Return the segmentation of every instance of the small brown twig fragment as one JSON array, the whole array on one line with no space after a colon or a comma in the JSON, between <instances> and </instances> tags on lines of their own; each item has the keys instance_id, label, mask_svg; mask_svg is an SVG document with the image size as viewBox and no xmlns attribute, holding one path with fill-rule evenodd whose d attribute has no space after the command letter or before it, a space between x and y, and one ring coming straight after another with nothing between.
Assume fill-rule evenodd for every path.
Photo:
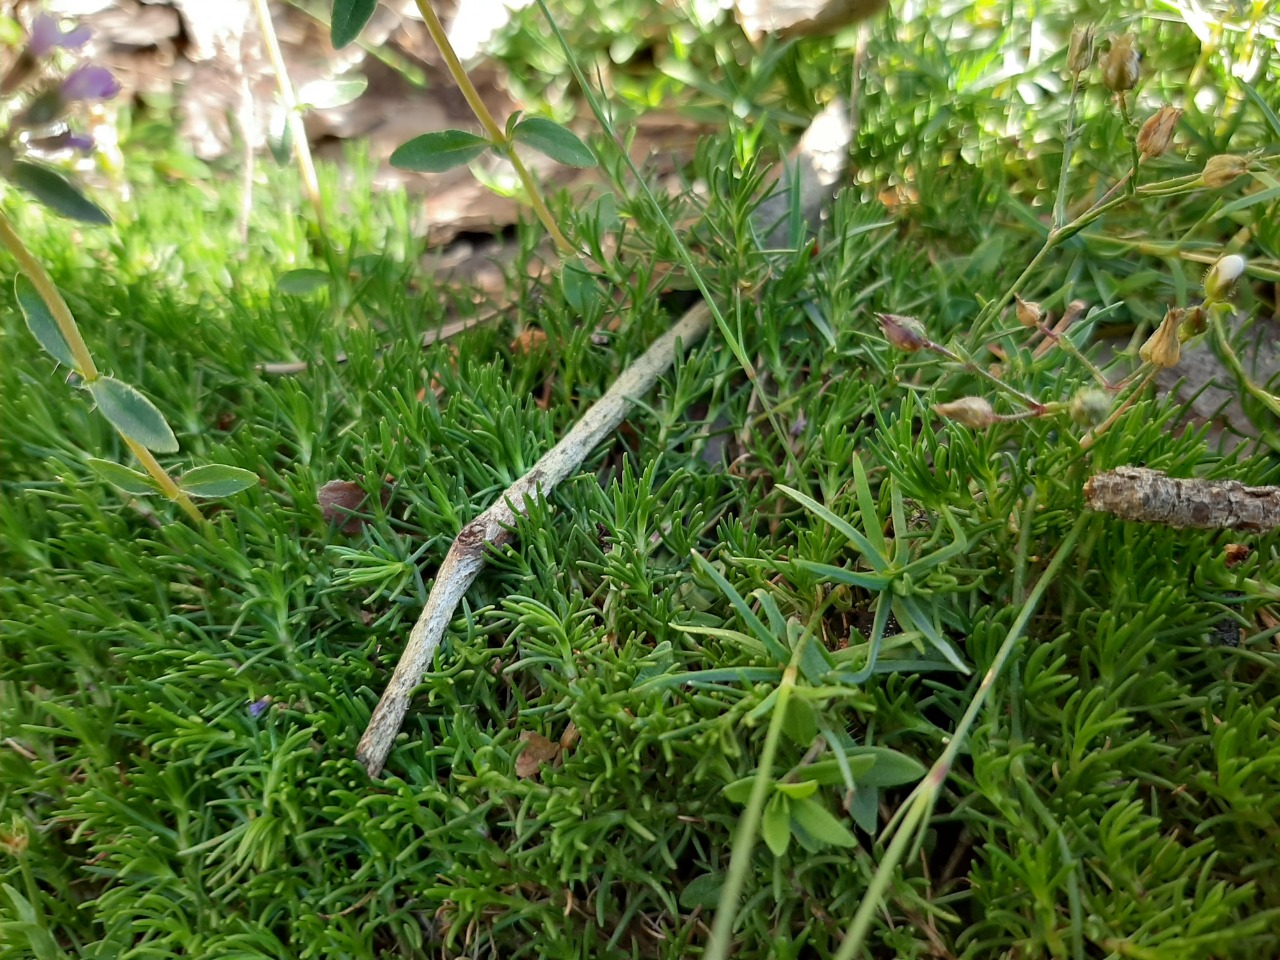
<instances>
[{"instance_id":1,"label":"small brown twig fragment","mask_svg":"<svg viewBox=\"0 0 1280 960\"><path fill-rule=\"evenodd\" d=\"M518 516L526 515L528 500L548 496L556 485L579 468L590 451L614 430L628 413L634 398L647 392L674 360L678 343L687 347L701 339L710 327L711 313L705 302L693 306L680 320L658 338L624 372L554 447L541 457L531 470L511 484L494 504L461 529L442 562L424 608L410 634L409 641L357 747L356 756L372 777L380 774L409 705L411 696L430 664L458 604L483 567L488 549L509 542Z\"/></svg>"},{"instance_id":2,"label":"small brown twig fragment","mask_svg":"<svg viewBox=\"0 0 1280 960\"><path fill-rule=\"evenodd\" d=\"M1248 487L1236 481L1219 481L1171 478L1156 470L1134 467L1122 467L1095 475L1086 482L1084 489L1086 504L1090 509L1110 513L1125 520L1163 524L1177 528L1221 529L1267 531L1280 527L1280 486Z\"/></svg>"}]
</instances>

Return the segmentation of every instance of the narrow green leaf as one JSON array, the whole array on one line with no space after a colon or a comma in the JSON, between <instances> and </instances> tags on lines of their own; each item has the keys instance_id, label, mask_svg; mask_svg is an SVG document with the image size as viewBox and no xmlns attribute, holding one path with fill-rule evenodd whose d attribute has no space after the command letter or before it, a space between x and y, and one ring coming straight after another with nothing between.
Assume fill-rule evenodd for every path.
<instances>
[{"instance_id":1,"label":"narrow green leaf","mask_svg":"<svg viewBox=\"0 0 1280 960\"><path fill-rule=\"evenodd\" d=\"M796 801L791 806L791 816L799 827L814 840L824 845L843 847L856 846L857 841L852 832L814 797Z\"/></svg>"},{"instance_id":2,"label":"narrow green leaf","mask_svg":"<svg viewBox=\"0 0 1280 960\"><path fill-rule=\"evenodd\" d=\"M194 468L183 475L178 482L180 487L191 496L206 498L214 498L230 496L257 484L259 477L249 470L221 464L210 464Z\"/></svg>"},{"instance_id":3,"label":"narrow green leaf","mask_svg":"<svg viewBox=\"0 0 1280 960\"><path fill-rule=\"evenodd\" d=\"M150 476L115 462L96 458L89 458L87 462L89 467L102 479L132 496L145 496L157 493L157 486Z\"/></svg>"},{"instance_id":4,"label":"narrow green leaf","mask_svg":"<svg viewBox=\"0 0 1280 960\"><path fill-rule=\"evenodd\" d=\"M846 568L804 559L798 559L791 562L791 566L800 568L823 578L827 581L855 586L868 590L881 591L887 589L891 582L890 577L852 571Z\"/></svg>"},{"instance_id":5,"label":"narrow green leaf","mask_svg":"<svg viewBox=\"0 0 1280 960\"><path fill-rule=\"evenodd\" d=\"M1241 85L1249 99L1263 116L1271 130L1274 137L1280 138L1280 117L1268 102L1266 98L1262 95L1249 83L1241 82Z\"/></svg>"},{"instance_id":6,"label":"narrow green leaf","mask_svg":"<svg viewBox=\"0 0 1280 960\"><path fill-rule=\"evenodd\" d=\"M595 156L582 140L565 128L547 118L531 117L522 121L515 127L513 136L516 141L523 143L564 165L581 168L590 168L598 165Z\"/></svg>"},{"instance_id":7,"label":"narrow green leaf","mask_svg":"<svg viewBox=\"0 0 1280 960\"><path fill-rule=\"evenodd\" d=\"M77 188L55 171L23 161L16 161L7 175L13 183L26 191L45 206L60 214L82 222L99 225L110 225L111 219L102 209L82 195Z\"/></svg>"},{"instance_id":8,"label":"narrow green leaf","mask_svg":"<svg viewBox=\"0 0 1280 960\"><path fill-rule=\"evenodd\" d=\"M171 453L179 449L178 441L161 413L150 400L132 386L110 377L104 377L86 385L100 411L122 434L154 452Z\"/></svg>"},{"instance_id":9,"label":"narrow green leaf","mask_svg":"<svg viewBox=\"0 0 1280 960\"><path fill-rule=\"evenodd\" d=\"M904 629L918 631L956 668L967 675L970 671L953 646L941 633L935 624L928 610L914 596L894 597L892 603L892 611Z\"/></svg>"},{"instance_id":10,"label":"narrow green leaf","mask_svg":"<svg viewBox=\"0 0 1280 960\"><path fill-rule=\"evenodd\" d=\"M25 938L35 960L60 960L65 954L58 947L35 908L17 889L5 882L0 887L8 896L21 923L5 925L13 932L21 933ZM16 948L16 943L7 938Z\"/></svg>"},{"instance_id":11,"label":"narrow green leaf","mask_svg":"<svg viewBox=\"0 0 1280 960\"><path fill-rule=\"evenodd\" d=\"M791 802L784 794L776 793L766 805L761 822L761 834L766 844L774 855L780 857L787 851L791 837Z\"/></svg>"},{"instance_id":12,"label":"narrow green leaf","mask_svg":"<svg viewBox=\"0 0 1280 960\"><path fill-rule=\"evenodd\" d=\"M871 490L868 478L860 457L854 455L853 462L854 483L860 510L862 527L873 547L882 555L888 556L888 547L879 518L876 501Z\"/></svg>"},{"instance_id":13,"label":"narrow green leaf","mask_svg":"<svg viewBox=\"0 0 1280 960\"><path fill-rule=\"evenodd\" d=\"M356 39L376 9L377 0L333 0L330 28L331 32L331 42L335 50L340 49Z\"/></svg>"},{"instance_id":14,"label":"narrow green leaf","mask_svg":"<svg viewBox=\"0 0 1280 960\"><path fill-rule=\"evenodd\" d=\"M779 484L776 488L793 500L806 508L828 523L853 544L855 548L865 556L869 565L877 572L884 572L888 566L888 559L876 550L868 538L826 507L805 494L784 485Z\"/></svg>"},{"instance_id":15,"label":"narrow green leaf","mask_svg":"<svg viewBox=\"0 0 1280 960\"><path fill-rule=\"evenodd\" d=\"M267 135L267 141L269 149L274 159L279 165L284 166L290 162L293 149L293 126L288 112L279 111L273 115Z\"/></svg>"},{"instance_id":16,"label":"narrow green leaf","mask_svg":"<svg viewBox=\"0 0 1280 960\"><path fill-rule=\"evenodd\" d=\"M47 306L29 279L24 274L18 274L15 278L15 296L24 316L28 328L44 350L52 356L58 363L75 370L76 365L71 350Z\"/></svg>"},{"instance_id":17,"label":"narrow green leaf","mask_svg":"<svg viewBox=\"0 0 1280 960\"><path fill-rule=\"evenodd\" d=\"M302 109L328 109L342 106L359 98L368 87L368 78L363 76L315 80L305 84L298 90L297 99Z\"/></svg>"},{"instance_id":18,"label":"narrow green leaf","mask_svg":"<svg viewBox=\"0 0 1280 960\"><path fill-rule=\"evenodd\" d=\"M327 287L331 280L330 274L326 271L312 268L301 268L286 272L277 279L276 288L280 293L295 296L305 296L313 294Z\"/></svg>"},{"instance_id":19,"label":"narrow green leaf","mask_svg":"<svg viewBox=\"0 0 1280 960\"><path fill-rule=\"evenodd\" d=\"M699 570L712 579L747 625L762 643L771 656L779 663L786 664L790 662L790 653L756 615L741 596L718 570L696 551L692 551L692 557L695 565Z\"/></svg>"},{"instance_id":20,"label":"narrow green leaf","mask_svg":"<svg viewBox=\"0 0 1280 960\"><path fill-rule=\"evenodd\" d=\"M485 138L462 130L445 130L421 135L399 146L391 155L390 162L393 167L414 172L443 172L468 163L477 158L491 146L491 142Z\"/></svg>"}]
</instances>

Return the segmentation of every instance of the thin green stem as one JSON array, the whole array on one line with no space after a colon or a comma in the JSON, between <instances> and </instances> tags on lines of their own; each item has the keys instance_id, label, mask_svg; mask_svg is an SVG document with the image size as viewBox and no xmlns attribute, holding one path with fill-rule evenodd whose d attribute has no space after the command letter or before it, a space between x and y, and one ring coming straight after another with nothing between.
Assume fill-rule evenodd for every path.
<instances>
[{"instance_id":1,"label":"thin green stem","mask_svg":"<svg viewBox=\"0 0 1280 960\"><path fill-rule=\"evenodd\" d=\"M1080 85L1079 73L1073 73L1071 90L1069 100L1058 189L1054 204L1053 227L1058 230L1066 223L1066 207L1073 149L1079 132L1075 123L1076 110Z\"/></svg>"},{"instance_id":2,"label":"thin green stem","mask_svg":"<svg viewBox=\"0 0 1280 960\"><path fill-rule=\"evenodd\" d=\"M949 773L951 768L991 690L1016 646L1044 594L1071 552L1079 535L1089 518L1082 514L1063 540L1053 558L1031 592L992 661L946 747L909 799L906 813L897 823L893 837L838 951L834 960L852 960L864 946L875 911L880 908L892 876L902 862L913 837L924 824Z\"/></svg>"},{"instance_id":3,"label":"thin green stem","mask_svg":"<svg viewBox=\"0 0 1280 960\"><path fill-rule=\"evenodd\" d=\"M967 371L990 383L998 389L1012 396L1037 415L1045 409L1045 404L1031 396L1006 383L966 355L959 354L939 344L930 342L927 348L964 367Z\"/></svg>"},{"instance_id":4,"label":"thin green stem","mask_svg":"<svg viewBox=\"0 0 1280 960\"><path fill-rule=\"evenodd\" d=\"M87 384L100 379L101 375L90 353L72 313L43 265L27 248L7 217L0 211L0 240L9 251L37 291L48 308L71 352L76 365L76 371ZM167 497L176 502L196 523L203 523L205 519L193 503L147 449L117 430L128 447Z\"/></svg>"},{"instance_id":5,"label":"thin green stem","mask_svg":"<svg viewBox=\"0 0 1280 960\"><path fill-rule=\"evenodd\" d=\"M677 256L700 292L724 341L750 381L758 386L760 399L766 415L779 441L795 482L808 489L809 483L791 447L788 435L778 420L775 407L767 397L754 366L714 298L711 290L698 269L688 248L671 223L614 130L611 123L544 0L537 0L539 8L557 39L570 69L583 92L599 124L618 144L621 158L649 203L652 211L664 231L672 241Z\"/></svg>"},{"instance_id":6,"label":"thin green stem","mask_svg":"<svg viewBox=\"0 0 1280 960\"><path fill-rule=\"evenodd\" d=\"M1223 360L1235 375L1243 388L1276 416L1280 419L1280 398L1272 394L1255 383L1245 370L1242 363L1231 344L1225 328L1225 315L1230 311L1211 309L1209 313L1215 341Z\"/></svg>"},{"instance_id":7,"label":"thin green stem","mask_svg":"<svg viewBox=\"0 0 1280 960\"><path fill-rule=\"evenodd\" d=\"M1141 375L1141 379L1124 400L1116 406L1109 416L1081 439L1080 444L1082 450L1089 450L1101 436L1111 428L1124 412L1128 410L1147 386L1155 377L1159 370L1150 363L1145 363L1131 375L1130 379Z\"/></svg>"},{"instance_id":8,"label":"thin green stem","mask_svg":"<svg viewBox=\"0 0 1280 960\"><path fill-rule=\"evenodd\" d=\"M32 283L50 311L76 362L76 372L89 384L99 379L100 375L76 322L60 293L42 264L30 252L6 216L0 211L0 239L18 263L19 267Z\"/></svg>"},{"instance_id":9,"label":"thin green stem","mask_svg":"<svg viewBox=\"0 0 1280 960\"><path fill-rule=\"evenodd\" d=\"M278 41L266 0L253 0L269 58L275 73L281 100L286 112L291 135L294 156L310 203L313 209L321 236L328 238L328 231L316 173L298 103Z\"/></svg>"},{"instance_id":10,"label":"thin green stem","mask_svg":"<svg viewBox=\"0 0 1280 960\"><path fill-rule=\"evenodd\" d=\"M443 56L448 71L490 139L506 154L523 186L527 197L536 215L550 235L562 256L574 256L577 252L559 227L542 197L537 183L514 149L510 138L486 106L448 40L447 34L428 0L416 0L416 4L431 36Z\"/></svg>"},{"instance_id":11,"label":"thin green stem","mask_svg":"<svg viewBox=\"0 0 1280 960\"><path fill-rule=\"evenodd\" d=\"M808 634L797 643L776 691L776 698L748 803L735 833L726 879L721 891L709 940L702 960L725 960L729 953L733 924L738 912L738 902L745 884L753 851L759 839L759 827L764 806L773 781L772 770L790 697L795 687L799 661Z\"/></svg>"}]
</instances>

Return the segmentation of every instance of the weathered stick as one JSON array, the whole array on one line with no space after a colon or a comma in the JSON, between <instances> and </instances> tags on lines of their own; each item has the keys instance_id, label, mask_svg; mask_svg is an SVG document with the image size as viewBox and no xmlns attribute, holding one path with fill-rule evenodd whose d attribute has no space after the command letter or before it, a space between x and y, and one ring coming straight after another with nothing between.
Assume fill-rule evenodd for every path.
<instances>
[{"instance_id":1,"label":"weathered stick","mask_svg":"<svg viewBox=\"0 0 1280 960\"><path fill-rule=\"evenodd\" d=\"M1135 467L1123 467L1095 475L1086 482L1084 489L1086 504L1090 509L1111 513L1125 520L1158 523L1178 528L1225 529L1253 531L1267 531L1280 527L1280 486L1248 487L1236 481L1218 481L1170 478L1158 471Z\"/></svg>"},{"instance_id":2,"label":"weathered stick","mask_svg":"<svg viewBox=\"0 0 1280 960\"><path fill-rule=\"evenodd\" d=\"M628 413L635 397L645 394L674 361L678 345L688 346L703 338L710 326L711 313L705 303L697 304L649 346L552 449L539 459L532 469L505 490L499 500L462 528L443 560L425 606L411 633L406 647L358 745L356 756L372 777L380 773L399 730L413 692L427 671L455 610L484 565L487 548L508 542L518 515L527 515L526 500L548 496L558 483L577 470L594 447L615 430Z\"/></svg>"}]
</instances>

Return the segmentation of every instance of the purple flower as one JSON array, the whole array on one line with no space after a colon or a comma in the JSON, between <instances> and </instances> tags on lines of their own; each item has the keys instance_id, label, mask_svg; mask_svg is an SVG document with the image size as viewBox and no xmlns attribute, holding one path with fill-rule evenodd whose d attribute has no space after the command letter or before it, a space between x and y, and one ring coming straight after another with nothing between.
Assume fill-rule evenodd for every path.
<instances>
[{"instance_id":1,"label":"purple flower","mask_svg":"<svg viewBox=\"0 0 1280 960\"><path fill-rule=\"evenodd\" d=\"M58 18L43 12L35 17L32 27L28 50L32 57L41 58L57 47L73 50L79 49L89 40L91 31L85 26L78 26L64 33Z\"/></svg>"},{"instance_id":2,"label":"purple flower","mask_svg":"<svg viewBox=\"0 0 1280 960\"><path fill-rule=\"evenodd\" d=\"M269 695L249 704L248 712L252 718L259 718L268 708L273 700Z\"/></svg>"},{"instance_id":3,"label":"purple flower","mask_svg":"<svg viewBox=\"0 0 1280 960\"><path fill-rule=\"evenodd\" d=\"M87 155L93 152L95 145L93 137L89 135L68 130L57 134L28 141L28 146L38 150L50 152L65 149L77 151Z\"/></svg>"},{"instance_id":4,"label":"purple flower","mask_svg":"<svg viewBox=\"0 0 1280 960\"><path fill-rule=\"evenodd\" d=\"M105 100L115 96L120 90L119 84L108 69L97 65L90 64L79 67L66 77L61 86L61 91L64 101L71 102L82 100Z\"/></svg>"}]
</instances>

